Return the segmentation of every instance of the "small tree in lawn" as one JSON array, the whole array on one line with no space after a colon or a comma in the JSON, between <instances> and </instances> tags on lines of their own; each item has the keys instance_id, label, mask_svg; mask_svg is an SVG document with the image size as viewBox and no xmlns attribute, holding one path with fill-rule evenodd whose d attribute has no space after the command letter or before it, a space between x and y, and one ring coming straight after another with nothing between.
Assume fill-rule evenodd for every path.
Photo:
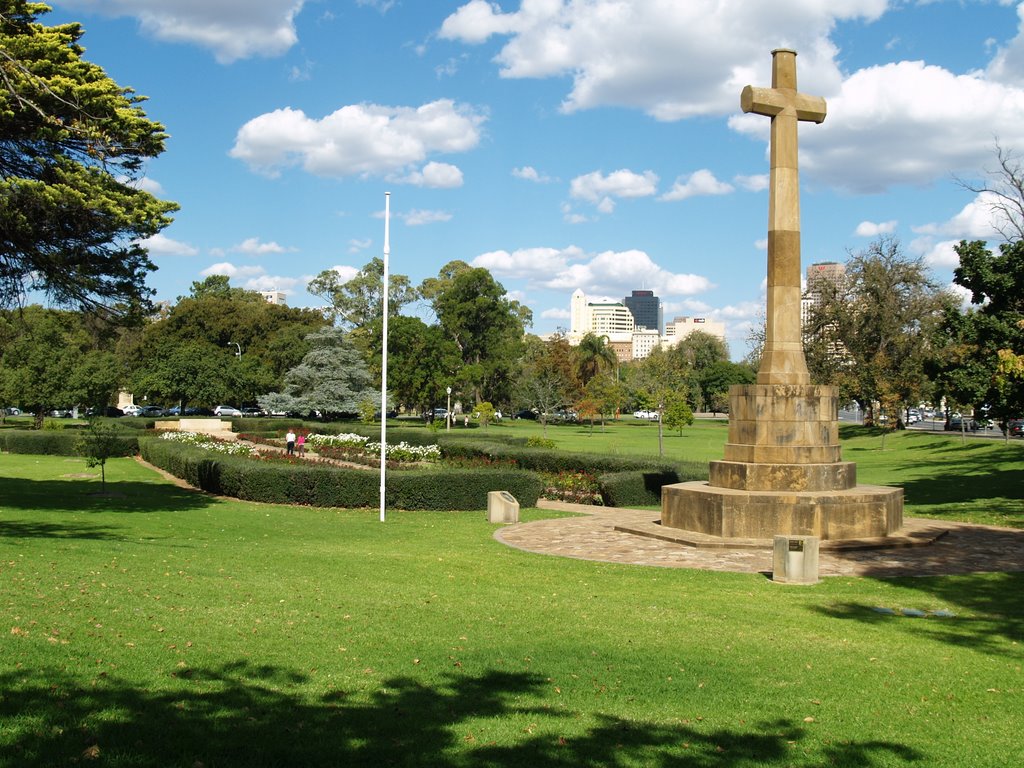
<instances>
[{"instance_id":1,"label":"small tree in lawn","mask_svg":"<svg viewBox=\"0 0 1024 768\"><path fill-rule=\"evenodd\" d=\"M496 412L494 407L490 402L484 401L477 405L475 410L475 414L479 419L481 425L486 428L494 417Z\"/></svg>"},{"instance_id":2,"label":"small tree in lawn","mask_svg":"<svg viewBox=\"0 0 1024 768\"><path fill-rule=\"evenodd\" d=\"M677 429L681 437L683 427L692 425L694 421L693 413L684 395L677 391L671 391L666 395L662 417L665 426L671 429Z\"/></svg>"},{"instance_id":3,"label":"small tree in lawn","mask_svg":"<svg viewBox=\"0 0 1024 768\"><path fill-rule=\"evenodd\" d=\"M87 466L91 468L97 466L101 467L101 493L105 493L105 464L108 458L121 455L123 449L119 434L119 430L116 424L103 422L98 419L94 418L89 420L88 426L83 432L76 445L77 451L85 457Z\"/></svg>"}]
</instances>

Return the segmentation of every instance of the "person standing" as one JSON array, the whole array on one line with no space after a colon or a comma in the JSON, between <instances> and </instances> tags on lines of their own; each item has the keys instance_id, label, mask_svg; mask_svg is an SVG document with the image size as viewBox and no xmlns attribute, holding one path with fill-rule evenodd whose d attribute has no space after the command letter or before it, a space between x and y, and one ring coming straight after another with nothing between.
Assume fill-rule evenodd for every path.
<instances>
[{"instance_id":1,"label":"person standing","mask_svg":"<svg viewBox=\"0 0 1024 768\"><path fill-rule=\"evenodd\" d=\"M294 455L294 451L296 439L296 435L293 429L289 429L285 437L286 443L286 453L289 457Z\"/></svg>"},{"instance_id":2,"label":"person standing","mask_svg":"<svg viewBox=\"0 0 1024 768\"><path fill-rule=\"evenodd\" d=\"M306 437L304 433L298 433L295 443L297 455L301 457L304 456L304 449L305 445Z\"/></svg>"}]
</instances>

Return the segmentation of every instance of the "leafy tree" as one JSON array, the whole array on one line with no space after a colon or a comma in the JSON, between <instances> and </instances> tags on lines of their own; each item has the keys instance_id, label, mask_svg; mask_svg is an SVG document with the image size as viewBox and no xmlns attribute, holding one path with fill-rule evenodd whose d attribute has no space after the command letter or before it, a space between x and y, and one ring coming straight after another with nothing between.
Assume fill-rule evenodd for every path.
<instances>
[{"instance_id":1,"label":"leafy tree","mask_svg":"<svg viewBox=\"0 0 1024 768\"><path fill-rule=\"evenodd\" d=\"M631 393L639 405L659 411L658 432L659 455L664 455L663 430L663 418L666 406L677 398L686 399L686 375L679 367L680 357L671 355L661 348L656 348L648 357L638 361L631 369L628 385Z\"/></svg>"},{"instance_id":2,"label":"leafy tree","mask_svg":"<svg viewBox=\"0 0 1024 768\"><path fill-rule=\"evenodd\" d=\"M602 429L606 417L613 416L620 410L626 399L625 387L611 375L607 373L596 376L589 381L584 389L584 397L593 403L602 419Z\"/></svg>"},{"instance_id":3,"label":"leafy tree","mask_svg":"<svg viewBox=\"0 0 1024 768\"><path fill-rule=\"evenodd\" d=\"M281 410L308 413L318 410L323 418L359 413L361 401L371 399L379 406L379 393L375 393L372 377L361 354L352 343L348 334L337 328L329 327L315 332L308 337L311 347L299 365L286 372L283 391L268 394L257 399L262 407L271 410Z\"/></svg>"},{"instance_id":4,"label":"leafy tree","mask_svg":"<svg viewBox=\"0 0 1024 768\"><path fill-rule=\"evenodd\" d=\"M375 257L352 278L343 282L335 270L324 270L306 286L308 291L330 302L331 306L330 316L344 328L360 335L370 336L379 328L383 313L383 286L384 264L383 259ZM418 297L407 276L389 273L388 309L390 318L398 315L402 307Z\"/></svg>"},{"instance_id":5,"label":"leafy tree","mask_svg":"<svg viewBox=\"0 0 1024 768\"><path fill-rule=\"evenodd\" d=\"M461 359L460 383L466 392L471 392L476 402L482 402L486 396L493 401L506 402L510 400L515 368L523 349L524 326L522 315L505 295L505 290L486 269L473 268L459 273L453 278L450 286L435 298L434 307L440 326L451 340L457 345Z\"/></svg>"},{"instance_id":6,"label":"leafy tree","mask_svg":"<svg viewBox=\"0 0 1024 768\"><path fill-rule=\"evenodd\" d=\"M441 327L427 325L418 318L399 316L389 322L389 356L388 389L399 404L425 413L446 403L446 388L455 382L455 375L461 364L458 348L452 340L446 337Z\"/></svg>"},{"instance_id":7,"label":"leafy tree","mask_svg":"<svg viewBox=\"0 0 1024 768\"><path fill-rule=\"evenodd\" d=\"M684 395L677 391L672 391L667 394L662 420L667 428L678 430L681 437L683 428L694 424L694 415Z\"/></svg>"},{"instance_id":8,"label":"leafy tree","mask_svg":"<svg viewBox=\"0 0 1024 768\"><path fill-rule=\"evenodd\" d=\"M474 411L474 415L479 419L480 423L484 428L488 427L490 422L495 418L496 410L493 404L487 401L482 401L484 402L478 403Z\"/></svg>"},{"instance_id":9,"label":"leafy tree","mask_svg":"<svg viewBox=\"0 0 1024 768\"><path fill-rule=\"evenodd\" d=\"M109 458L121 455L123 449L117 424L112 422L104 422L97 418L91 418L86 429L82 433L76 443L76 450L85 457L87 466L91 468L97 466L101 467L101 493L105 493L105 464Z\"/></svg>"},{"instance_id":10,"label":"leafy tree","mask_svg":"<svg viewBox=\"0 0 1024 768\"><path fill-rule=\"evenodd\" d=\"M47 413L57 407L65 407L82 402L86 394L75 386L75 379L84 354L89 348L89 336L83 331L79 313L48 309L33 305L16 313L7 315L6 331L8 337L0 354L0 401L17 404L22 410L34 412L36 428L40 428Z\"/></svg>"},{"instance_id":11,"label":"leafy tree","mask_svg":"<svg viewBox=\"0 0 1024 768\"><path fill-rule=\"evenodd\" d=\"M542 425L542 429L545 435L549 415L564 408L576 399L579 393L572 356L572 350L564 336L557 336L547 341L531 335L524 340L525 353L521 361L516 383L512 392L513 402L517 408L535 411Z\"/></svg>"},{"instance_id":12,"label":"leafy tree","mask_svg":"<svg viewBox=\"0 0 1024 768\"><path fill-rule=\"evenodd\" d=\"M285 372L299 364L309 347L306 337L327 323L318 311L270 304L259 293L230 287L227 279L212 281L193 284L193 295L179 300L164 316L150 323L139 338L125 340L121 352L133 362L132 387L136 394L171 402L198 402L209 405L219 402L253 403L258 396L281 386ZM182 348L203 359L186 361L181 353Z\"/></svg>"},{"instance_id":13,"label":"leafy tree","mask_svg":"<svg viewBox=\"0 0 1024 768\"><path fill-rule=\"evenodd\" d=\"M728 391L731 386L737 384L753 384L756 380L756 370L744 363L734 363L728 360L719 360L700 370L694 372L694 378L699 397L698 405L701 411L715 413L727 410L728 405Z\"/></svg>"},{"instance_id":14,"label":"leafy tree","mask_svg":"<svg viewBox=\"0 0 1024 768\"><path fill-rule=\"evenodd\" d=\"M953 280L971 292L971 307L964 311L952 306L947 309L938 335L943 345L933 369L939 390L953 401L979 409L986 405L1005 430L1006 422L1024 413L1024 380L1018 362L1024 351L1024 239L1001 244L997 255L988 250L982 241L962 242L955 248L961 261Z\"/></svg>"},{"instance_id":15,"label":"leafy tree","mask_svg":"<svg viewBox=\"0 0 1024 768\"><path fill-rule=\"evenodd\" d=\"M454 260L447 263L440 269L437 278L425 278L421 283L418 289L418 293L421 298L433 307L434 301L451 287L455 277L472 269L470 265L461 260Z\"/></svg>"},{"instance_id":16,"label":"leafy tree","mask_svg":"<svg viewBox=\"0 0 1024 768\"><path fill-rule=\"evenodd\" d=\"M930 386L924 364L932 353L933 331L953 299L929 278L923 260L905 258L897 240L883 237L848 261L844 279L820 282L816 287L820 300L811 307L804 327L806 356L813 380L839 386L841 395L856 401L872 420L876 403L885 400L891 409L925 400Z\"/></svg>"},{"instance_id":17,"label":"leafy tree","mask_svg":"<svg viewBox=\"0 0 1024 768\"><path fill-rule=\"evenodd\" d=\"M584 385L596 376L605 371L615 370L618 365L618 359L615 353L607 343L607 337L587 332L575 349L577 375Z\"/></svg>"},{"instance_id":18,"label":"leafy tree","mask_svg":"<svg viewBox=\"0 0 1024 768\"><path fill-rule=\"evenodd\" d=\"M80 24L45 26L37 20L50 8L23 0L0 0L0 199L0 305L12 306L28 291L42 291L56 304L115 307L123 314L151 296L144 277L155 268L140 242L166 228L176 204L161 201L138 187L146 160L162 153L166 136L162 125L147 119L140 105L144 98L110 80L102 68L83 59Z\"/></svg>"}]
</instances>

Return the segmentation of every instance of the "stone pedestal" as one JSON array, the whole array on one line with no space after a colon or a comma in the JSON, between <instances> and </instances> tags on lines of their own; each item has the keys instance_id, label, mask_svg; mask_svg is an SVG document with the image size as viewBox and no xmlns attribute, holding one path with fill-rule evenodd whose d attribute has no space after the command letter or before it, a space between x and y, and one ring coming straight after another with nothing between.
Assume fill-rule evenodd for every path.
<instances>
[{"instance_id":1,"label":"stone pedestal","mask_svg":"<svg viewBox=\"0 0 1024 768\"><path fill-rule=\"evenodd\" d=\"M729 435L724 460L710 463L710 482L690 482L663 487L661 525L726 538L772 539L776 535L812 535L824 540L888 536L902 527L903 489L857 485L855 463L842 461L838 436L836 388L802 384L756 384L731 387Z\"/></svg>"}]
</instances>

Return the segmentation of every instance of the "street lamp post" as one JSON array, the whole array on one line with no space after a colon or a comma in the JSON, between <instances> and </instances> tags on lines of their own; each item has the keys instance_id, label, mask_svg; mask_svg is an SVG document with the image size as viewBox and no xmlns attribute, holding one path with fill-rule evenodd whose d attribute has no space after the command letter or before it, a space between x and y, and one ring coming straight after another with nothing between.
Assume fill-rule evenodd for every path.
<instances>
[{"instance_id":1,"label":"street lamp post","mask_svg":"<svg viewBox=\"0 0 1024 768\"><path fill-rule=\"evenodd\" d=\"M451 395L452 389L450 385L446 389L447 397L446 420L446 431L450 431L451 419Z\"/></svg>"},{"instance_id":2,"label":"street lamp post","mask_svg":"<svg viewBox=\"0 0 1024 768\"><path fill-rule=\"evenodd\" d=\"M233 342L228 342L226 346L235 346L237 349L235 355L240 361L242 355L242 351L239 343Z\"/></svg>"}]
</instances>

